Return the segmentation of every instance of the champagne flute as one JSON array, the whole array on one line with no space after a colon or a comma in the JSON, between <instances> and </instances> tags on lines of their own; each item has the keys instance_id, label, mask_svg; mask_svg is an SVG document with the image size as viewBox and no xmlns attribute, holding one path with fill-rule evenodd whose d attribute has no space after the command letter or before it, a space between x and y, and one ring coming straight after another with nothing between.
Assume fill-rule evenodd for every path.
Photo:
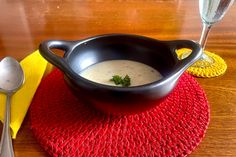
<instances>
[{"instance_id":1,"label":"champagne flute","mask_svg":"<svg viewBox=\"0 0 236 157\"><path fill-rule=\"evenodd\" d=\"M201 17L202 22L203 24L203 28L200 40L199 42L203 49L205 48L206 42L210 31L213 25L214 24L222 19L227 11L234 2L234 0L199 0L199 9ZM204 53L203 54L199 60L192 66L196 67L205 68L205 67L210 66L215 62L213 58ZM181 58L184 58L189 55L189 52L185 52L187 53L183 53Z\"/></svg>"}]
</instances>

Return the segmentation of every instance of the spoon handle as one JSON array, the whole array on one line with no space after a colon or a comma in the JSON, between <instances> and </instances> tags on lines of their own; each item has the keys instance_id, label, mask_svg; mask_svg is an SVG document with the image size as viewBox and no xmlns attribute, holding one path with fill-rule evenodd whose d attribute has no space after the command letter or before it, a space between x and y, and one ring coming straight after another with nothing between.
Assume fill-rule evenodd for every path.
<instances>
[{"instance_id":1,"label":"spoon handle","mask_svg":"<svg viewBox=\"0 0 236 157\"><path fill-rule=\"evenodd\" d=\"M10 101L11 95L9 94L7 94L7 99L6 101L5 114L3 128L1 139L0 148L0 157L14 157L13 147L12 144L12 140L10 130Z\"/></svg>"}]
</instances>

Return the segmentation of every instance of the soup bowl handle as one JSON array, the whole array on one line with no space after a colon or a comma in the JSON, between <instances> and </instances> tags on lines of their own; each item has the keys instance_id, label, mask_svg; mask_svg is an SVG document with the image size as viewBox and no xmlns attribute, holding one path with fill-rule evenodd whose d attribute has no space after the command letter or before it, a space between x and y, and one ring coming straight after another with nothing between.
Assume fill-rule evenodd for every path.
<instances>
[{"instance_id":1,"label":"soup bowl handle","mask_svg":"<svg viewBox=\"0 0 236 157\"><path fill-rule=\"evenodd\" d=\"M167 41L167 45L171 48L171 52L174 53L172 54L178 58L178 62L174 70L177 75L180 75L189 67L200 58L203 52L202 53L202 49L200 45L200 44L194 41L188 40L174 40L172 41ZM190 49L190 53L187 57L183 59L179 59L177 56L176 51L182 48L186 48Z\"/></svg>"},{"instance_id":2,"label":"soup bowl handle","mask_svg":"<svg viewBox=\"0 0 236 157\"><path fill-rule=\"evenodd\" d=\"M76 44L76 41L72 41L56 40L47 40L49 41L44 41L40 44L39 49L40 54L47 60L54 65L64 72L68 73L72 72L72 71L66 61L65 58L67 55L68 54L71 52ZM55 54L52 50L53 49L57 49L62 50L64 51L64 55L65 57L61 57Z\"/></svg>"}]
</instances>

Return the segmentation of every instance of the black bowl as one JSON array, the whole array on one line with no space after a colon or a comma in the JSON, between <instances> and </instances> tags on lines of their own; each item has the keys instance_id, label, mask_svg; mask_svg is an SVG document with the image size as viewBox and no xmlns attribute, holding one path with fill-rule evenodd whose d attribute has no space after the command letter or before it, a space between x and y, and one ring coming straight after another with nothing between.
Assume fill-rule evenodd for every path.
<instances>
[{"instance_id":1,"label":"black bowl","mask_svg":"<svg viewBox=\"0 0 236 157\"><path fill-rule=\"evenodd\" d=\"M97 108L105 112L118 114L135 113L142 111L144 111L157 105L173 90L179 78L187 68L195 62L203 54L199 44L193 41L187 40L161 41L143 36L122 34L109 34L107 35L102 35L89 38L83 40L73 41L51 40L42 42L39 47L39 50L42 56L61 70L65 75L65 79L70 88L72 89L73 93L81 99L85 100ZM122 87L110 86L96 83L82 77L77 73L82 71L89 66L102 61L111 60L121 60L119 59L131 60L143 63L152 67L159 71L164 77L160 80L152 83L139 86L129 87ZM181 48L188 48L192 50L192 52L186 59L179 60L176 54L176 50ZM64 57L60 57L51 50L56 48L64 51Z\"/></svg>"}]
</instances>

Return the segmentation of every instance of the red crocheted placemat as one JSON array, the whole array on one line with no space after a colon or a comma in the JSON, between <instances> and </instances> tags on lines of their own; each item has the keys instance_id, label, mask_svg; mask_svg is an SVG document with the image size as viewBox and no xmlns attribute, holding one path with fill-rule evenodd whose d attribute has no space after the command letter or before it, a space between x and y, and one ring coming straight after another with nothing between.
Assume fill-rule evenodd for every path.
<instances>
[{"instance_id":1,"label":"red crocheted placemat","mask_svg":"<svg viewBox=\"0 0 236 157\"><path fill-rule=\"evenodd\" d=\"M59 70L55 70L45 78L41 83L32 102L30 109L31 126L34 134L37 140L44 149L51 155L55 157L77 157L81 156L96 157L108 156L106 157L127 156L185 156L191 153L201 141L205 133L209 123L209 108L206 96L201 88L194 78L186 73L182 75L175 89L165 101L158 106L148 111L134 115L122 116L115 116L102 114L91 107L83 103L73 95L65 83L62 74Z\"/></svg>"}]
</instances>

